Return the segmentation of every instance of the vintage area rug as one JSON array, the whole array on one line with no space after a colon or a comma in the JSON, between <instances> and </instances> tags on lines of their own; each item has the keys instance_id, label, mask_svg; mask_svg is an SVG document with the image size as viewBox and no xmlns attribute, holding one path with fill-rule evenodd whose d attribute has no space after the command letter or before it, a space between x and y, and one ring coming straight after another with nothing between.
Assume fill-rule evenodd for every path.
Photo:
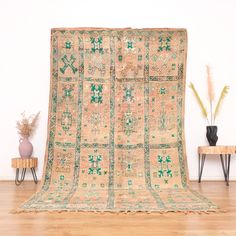
<instances>
[{"instance_id":1,"label":"vintage area rug","mask_svg":"<svg viewBox=\"0 0 236 236\"><path fill-rule=\"evenodd\" d=\"M19 207L18 212L39 211L84 211L135 212L139 211L152 212L201 212L216 211L217 207L207 199L188 188L188 176L186 162L184 131L184 100L187 45L187 34L185 29L116 29L84 28L68 29L60 28L51 30L51 85L48 127L48 138L43 177L41 182L40 190Z\"/></svg>"}]
</instances>

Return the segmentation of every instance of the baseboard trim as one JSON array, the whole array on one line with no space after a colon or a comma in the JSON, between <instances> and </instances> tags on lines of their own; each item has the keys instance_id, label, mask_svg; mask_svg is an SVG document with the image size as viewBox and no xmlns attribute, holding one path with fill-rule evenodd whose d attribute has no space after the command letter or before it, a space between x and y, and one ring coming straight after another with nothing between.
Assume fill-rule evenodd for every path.
<instances>
[{"instance_id":1,"label":"baseboard trim","mask_svg":"<svg viewBox=\"0 0 236 236\"><path fill-rule=\"evenodd\" d=\"M0 176L0 181L15 181L15 175L14 177L10 176ZM33 177L31 176L25 176L24 182L25 181L29 181L33 180ZM39 180L41 180L41 178L38 178L38 175L37 178Z\"/></svg>"},{"instance_id":2,"label":"baseboard trim","mask_svg":"<svg viewBox=\"0 0 236 236\"><path fill-rule=\"evenodd\" d=\"M224 181L224 177L220 176L221 177L217 176L206 176L208 177L203 177L202 176L201 181ZM229 176L229 180L231 181L236 180L236 176ZM197 177L193 176L195 177L190 177L190 180L193 181L197 181L198 179L198 177Z\"/></svg>"}]
</instances>

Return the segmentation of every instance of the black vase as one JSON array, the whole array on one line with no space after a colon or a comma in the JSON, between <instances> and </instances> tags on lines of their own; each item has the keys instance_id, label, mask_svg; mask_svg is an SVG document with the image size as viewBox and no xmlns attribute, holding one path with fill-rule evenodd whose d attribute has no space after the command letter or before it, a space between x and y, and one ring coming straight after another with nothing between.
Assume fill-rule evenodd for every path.
<instances>
[{"instance_id":1,"label":"black vase","mask_svg":"<svg viewBox=\"0 0 236 236\"><path fill-rule=\"evenodd\" d=\"M218 139L217 132L217 126L207 126L206 129L207 127L207 131L206 136L210 146L216 146L216 145Z\"/></svg>"}]
</instances>

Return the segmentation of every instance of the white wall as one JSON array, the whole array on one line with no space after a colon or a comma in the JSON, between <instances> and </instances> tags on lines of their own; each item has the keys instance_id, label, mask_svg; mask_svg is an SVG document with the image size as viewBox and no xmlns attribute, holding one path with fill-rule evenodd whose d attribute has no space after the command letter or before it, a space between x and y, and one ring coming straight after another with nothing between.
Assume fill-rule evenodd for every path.
<instances>
[{"instance_id":1,"label":"white wall","mask_svg":"<svg viewBox=\"0 0 236 236\"><path fill-rule=\"evenodd\" d=\"M205 0L191 1L187 0L165 1L161 0L129 1L125 0L113 1L98 0L100 1L43 0L38 1L30 0L0 0L0 105L1 109L0 122L0 179L13 179L15 174L11 166L11 158L18 155L18 137L15 127L15 122L20 117L20 113L25 110L29 113L35 113L40 110L41 114L40 123L36 134L32 140L34 147L34 154L39 157L39 167L37 173L41 178L46 139L47 117L50 69L50 27L78 27L82 26L101 27L134 27L138 28L147 27L184 27L188 29L188 44L187 83L193 81L205 100L206 96L205 64L210 63L213 68L216 94L218 95L223 85L227 84L231 87L229 95L226 99L217 122L219 129L219 144L236 145L236 72L236 25L236 0ZM190 90L186 90L186 136L189 171L191 179L197 179L197 145L206 145L205 132L205 122L202 118L198 107ZM219 159L215 158L209 158L206 163L203 179L222 179L223 176ZM236 180L236 158L231 164L231 178Z\"/></svg>"}]
</instances>

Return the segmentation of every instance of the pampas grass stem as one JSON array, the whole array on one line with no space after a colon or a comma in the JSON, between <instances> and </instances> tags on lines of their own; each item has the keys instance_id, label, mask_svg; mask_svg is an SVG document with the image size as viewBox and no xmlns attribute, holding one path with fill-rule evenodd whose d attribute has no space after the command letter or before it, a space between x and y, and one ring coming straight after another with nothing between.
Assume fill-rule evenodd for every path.
<instances>
[{"instance_id":1,"label":"pampas grass stem","mask_svg":"<svg viewBox=\"0 0 236 236\"><path fill-rule=\"evenodd\" d=\"M213 115L212 104L214 100L214 88L211 74L211 70L209 65L206 65L207 75L207 79L208 91L208 95L210 106L210 110L211 126L213 123Z\"/></svg>"},{"instance_id":2,"label":"pampas grass stem","mask_svg":"<svg viewBox=\"0 0 236 236\"><path fill-rule=\"evenodd\" d=\"M206 108L205 107L196 89L195 88L194 84L192 83L190 83L189 87L191 88L199 105L203 116L205 117L209 125L209 122Z\"/></svg>"},{"instance_id":3,"label":"pampas grass stem","mask_svg":"<svg viewBox=\"0 0 236 236\"><path fill-rule=\"evenodd\" d=\"M222 103L226 95L228 94L229 86L224 86L222 90L216 106L214 113L214 122L216 118L216 117L218 114Z\"/></svg>"}]
</instances>

